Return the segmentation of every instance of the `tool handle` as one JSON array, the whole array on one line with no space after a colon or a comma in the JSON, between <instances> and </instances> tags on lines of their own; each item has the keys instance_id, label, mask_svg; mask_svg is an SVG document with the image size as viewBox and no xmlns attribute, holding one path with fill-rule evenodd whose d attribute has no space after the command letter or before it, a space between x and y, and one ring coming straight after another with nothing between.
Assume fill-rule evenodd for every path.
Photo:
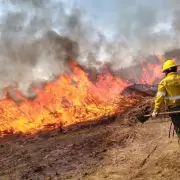
<instances>
[{"instance_id":1,"label":"tool handle","mask_svg":"<svg viewBox=\"0 0 180 180\"><path fill-rule=\"evenodd\" d=\"M165 112L157 113L157 115L163 115L176 114L180 114L180 111L172 111L168 112ZM151 114L147 114L149 115L144 115L144 117L151 117Z\"/></svg>"}]
</instances>

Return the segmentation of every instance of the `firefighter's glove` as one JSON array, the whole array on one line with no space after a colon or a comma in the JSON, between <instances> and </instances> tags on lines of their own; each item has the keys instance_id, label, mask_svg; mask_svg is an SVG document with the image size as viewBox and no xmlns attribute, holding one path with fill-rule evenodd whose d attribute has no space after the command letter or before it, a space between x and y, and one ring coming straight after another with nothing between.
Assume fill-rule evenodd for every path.
<instances>
[{"instance_id":1,"label":"firefighter's glove","mask_svg":"<svg viewBox=\"0 0 180 180\"><path fill-rule=\"evenodd\" d=\"M152 113L152 118L155 118L158 114L158 113L155 109Z\"/></svg>"}]
</instances>

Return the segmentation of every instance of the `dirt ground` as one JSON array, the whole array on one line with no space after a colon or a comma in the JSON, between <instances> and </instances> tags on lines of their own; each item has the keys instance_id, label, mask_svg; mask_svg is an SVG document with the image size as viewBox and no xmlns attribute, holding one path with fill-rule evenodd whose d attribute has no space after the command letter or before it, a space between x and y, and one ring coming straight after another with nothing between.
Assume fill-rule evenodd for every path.
<instances>
[{"instance_id":1,"label":"dirt ground","mask_svg":"<svg viewBox=\"0 0 180 180\"><path fill-rule=\"evenodd\" d=\"M122 120L120 116L115 122L82 129L62 134L58 130L51 132L44 132L35 137L24 138L18 137L1 139L0 150L0 180L67 180L124 180L149 180L153 179L160 180L180 180L180 149L177 142L176 136L170 138L168 137L170 122L168 119L158 119L150 120L143 124L138 123L129 125L128 120Z\"/></svg>"}]
</instances>

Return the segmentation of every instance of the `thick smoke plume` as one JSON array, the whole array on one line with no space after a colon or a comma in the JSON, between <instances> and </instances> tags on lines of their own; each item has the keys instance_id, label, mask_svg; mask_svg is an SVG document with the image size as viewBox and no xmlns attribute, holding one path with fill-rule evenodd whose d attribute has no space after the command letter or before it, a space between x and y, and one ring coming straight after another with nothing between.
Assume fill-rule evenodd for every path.
<instances>
[{"instance_id":1,"label":"thick smoke plume","mask_svg":"<svg viewBox=\"0 0 180 180\"><path fill-rule=\"evenodd\" d=\"M1 34L0 49L0 75L1 79L0 84L1 89L10 85L19 89L25 96L30 97L35 95L31 88L31 84L35 82L49 81L55 79L53 78L60 74L68 71L69 60L77 59L79 49L78 48L78 44L74 41L64 36L64 37L52 30L52 27L57 24L63 24L62 20L66 18L63 5L61 2L55 3L48 1L42 1L30 0L24 1L18 0L20 1L6 1L1 5L4 7L5 11L1 18L1 25L0 30Z\"/></svg>"},{"instance_id":2,"label":"thick smoke plume","mask_svg":"<svg viewBox=\"0 0 180 180\"><path fill-rule=\"evenodd\" d=\"M50 81L59 74L69 72L68 65L72 59L77 59L81 65L88 69L95 69L97 72L101 70L103 63L108 63L112 71L116 72L123 68L136 65L140 61L151 60L153 57L145 58L156 53L162 54L168 51L179 48L180 42L180 15L180 6L178 0L154 0L150 1L146 0L130 0L108 1L110 7L113 2L116 8L110 10L115 12L112 19L115 23L115 33L114 37L110 39L104 34L103 30L97 29L95 25L86 17L86 10L81 8L79 4L80 1L76 1L76 8L73 7L73 1L51 0L47 1L43 0L3 0L0 5L2 9L0 16L0 75L1 79L0 84L0 90L10 85L15 86L22 91L25 96L29 97L35 95L29 87L33 83L39 81ZM67 4L71 4L70 10L65 8ZM102 0L102 12L105 1ZM51 29L57 29L57 33ZM95 0L93 5L96 6Z\"/></svg>"}]
</instances>

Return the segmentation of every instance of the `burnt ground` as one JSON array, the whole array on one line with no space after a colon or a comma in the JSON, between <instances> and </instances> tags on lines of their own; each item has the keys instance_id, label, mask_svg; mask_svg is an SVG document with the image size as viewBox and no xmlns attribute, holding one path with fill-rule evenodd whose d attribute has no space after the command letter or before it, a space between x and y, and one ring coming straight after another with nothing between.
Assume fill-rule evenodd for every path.
<instances>
[{"instance_id":1,"label":"burnt ground","mask_svg":"<svg viewBox=\"0 0 180 180\"><path fill-rule=\"evenodd\" d=\"M0 180L67 180L65 179L74 180L148 180L154 179L159 180L169 179L167 180L179 180L180 174L180 160L179 162L180 153L176 138L176 137L168 138L170 122L168 118L162 118L147 121L143 124L137 122L134 117L139 110L151 103L151 99L148 100L137 107L118 117L114 121L94 126L89 126L78 130L74 130L67 132L62 132L58 130L42 132L34 137L30 137L12 136L1 139L0 150Z\"/></svg>"}]
</instances>

